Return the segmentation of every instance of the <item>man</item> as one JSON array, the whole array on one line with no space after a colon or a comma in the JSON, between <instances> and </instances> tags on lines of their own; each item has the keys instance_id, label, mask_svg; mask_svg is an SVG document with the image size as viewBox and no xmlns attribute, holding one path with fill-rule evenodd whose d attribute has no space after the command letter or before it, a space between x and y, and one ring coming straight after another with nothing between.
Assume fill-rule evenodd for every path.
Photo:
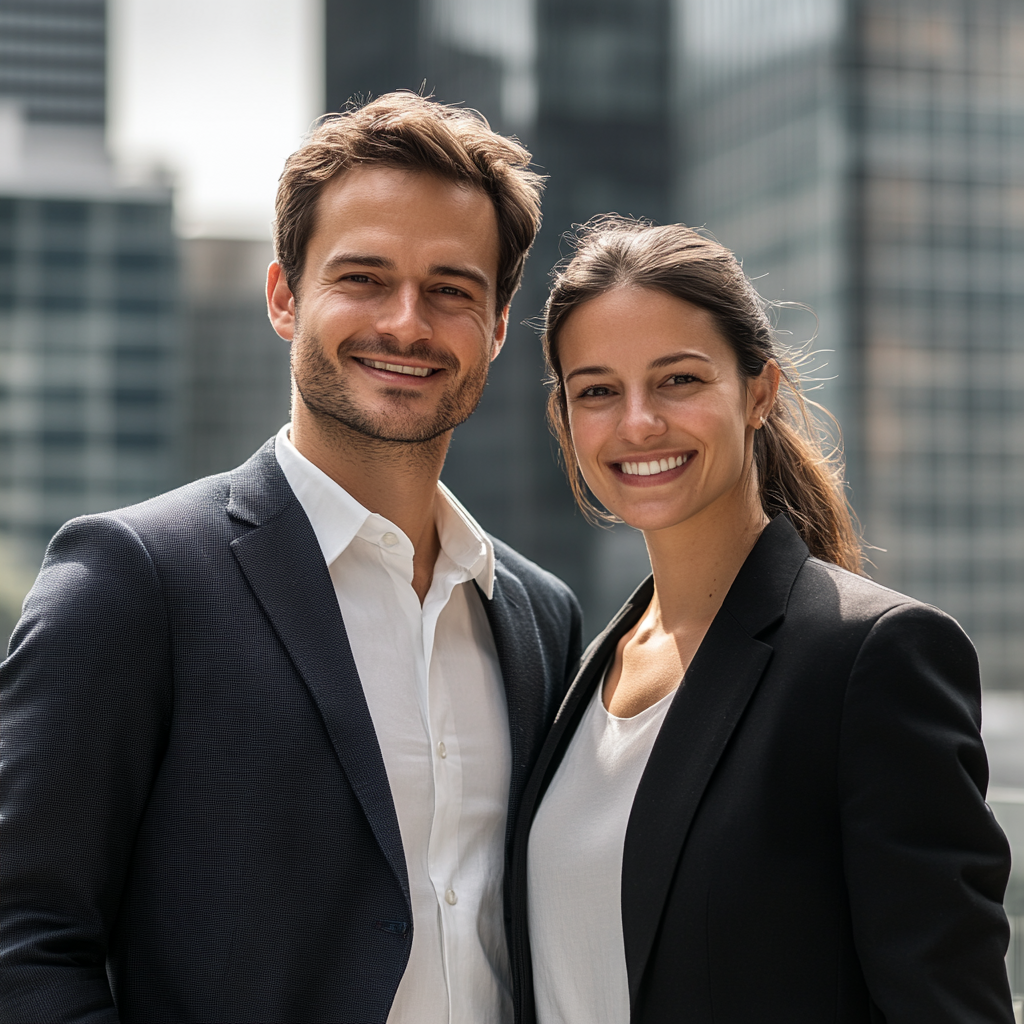
<instances>
[{"instance_id":1,"label":"man","mask_svg":"<svg viewBox=\"0 0 1024 1024\"><path fill-rule=\"evenodd\" d=\"M472 413L506 333L509 306L539 222L539 180L527 168L530 155L470 113L405 94L392 94L322 123L286 165L277 198L276 251L267 286L270 320L292 347L293 421L240 468L127 509L72 521L54 539L0 675L4 749L0 769L0 1018L4 1021L153 1021L496 1022L512 1018L502 888L506 842L521 789L578 658L580 623L577 604L564 585L486 535L438 480L452 430Z\"/></svg>"}]
</instances>

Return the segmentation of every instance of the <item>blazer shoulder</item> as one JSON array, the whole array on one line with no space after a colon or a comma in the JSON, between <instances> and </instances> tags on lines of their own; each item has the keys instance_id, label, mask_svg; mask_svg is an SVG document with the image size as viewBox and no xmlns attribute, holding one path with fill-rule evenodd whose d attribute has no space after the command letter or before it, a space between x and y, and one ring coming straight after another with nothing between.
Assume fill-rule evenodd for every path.
<instances>
[{"instance_id":1,"label":"blazer shoulder","mask_svg":"<svg viewBox=\"0 0 1024 1024\"><path fill-rule=\"evenodd\" d=\"M95 517L82 517L87 519L105 517L117 519L141 533L170 529L180 529L186 525L199 526L208 524L211 517L224 514L231 487L231 473L222 473L186 484L139 503L102 513Z\"/></svg>"},{"instance_id":2,"label":"blazer shoulder","mask_svg":"<svg viewBox=\"0 0 1024 1024\"><path fill-rule=\"evenodd\" d=\"M939 621L959 627L953 618L939 608L882 585L873 580L810 555L799 572L792 591L787 616L805 614L818 620L834 618L837 623L869 630L881 619Z\"/></svg>"},{"instance_id":3,"label":"blazer shoulder","mask_svg":"<svg viewBox=\"0 0 1024 1024\"><path fill-rule=\"evenodd\" d=\"M573 608L578 608L578 601L572 590L557 576L528 559L504 542L488 534L493 544L496 562L520 582L532 600L544 603L551 602L561 606L568 605Z\"/></svg>"}]
</instances>

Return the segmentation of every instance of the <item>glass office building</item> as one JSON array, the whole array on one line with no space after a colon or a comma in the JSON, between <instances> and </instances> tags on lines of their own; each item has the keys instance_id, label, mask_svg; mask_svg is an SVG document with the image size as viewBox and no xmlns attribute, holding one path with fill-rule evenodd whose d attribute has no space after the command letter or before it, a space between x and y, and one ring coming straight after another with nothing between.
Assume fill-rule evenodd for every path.
<instances>
[{"instance_id":1,"label":"glass office building","mask_svg":"<svg viewBox=\"0 0 1024 1024\"><path fill-rule=\"evenodd\" d=\"M250 456L289 419L289 344L277 335L268 319L264 286L267 267L274 255L269 241L222 238L194 238L181 241L181 285L184 346L183 396L184 441L182 454L184 478L190 480L235 468Z\"/></svg>"},{"instance_id":2,"label":"glass office building","mask_svg":"<svg viewBox=\"0 0 1024 1024\"><path fill-rule=\"evenodd\" d=\"M1024 451L1019 443L1024 414L1024 6L1000 0L814 0L682 0L685 74L681 111L689 153L679 192L682 215L707 227L739 253L767 296L808 302L821 316L817 348L829 350L822 397L841 416L855 495L877 580L943 607L960 620L977 644L987 687L1024 687ZM783 319L798 339L811 333L797 313Z\"/></svg>"},{"instance_id":3,"label":"glass office building","mask_svg":"<svg viewBox=\"0 0 1024 1024\"><path fill-rule=\"evenodd\" d=\"M119 186L104 149L105 5L91 0L0 0L0 558L8 581L19 575L29 581L52 534L70 517L142 501L179 480L180 400L178 254L172 227L170 190L159 183L130 189ZM21 584L0 588L0 631L12 626Z\"/></svg>"},{"instance_id":4,"label":"glass office building","mask_svg":"<svg viewBox=\"0 0 1024 1024\"><path fill-rule=\"evenodd\" d=\"M854 114L861 141L854 171L862 220L856 297L863 364L863 437L866 492L861 504L869 538L885 550L876 556L879 579L946 608L961 621L978 646L987 686L1024 687L1024 431L1024 6L992 0L903 2L865 5L858 28L861 60Z\"/></svg>"},{"instance_id":5,"label":"glass office building","mask_svg":"<svg viewBox=\"0 0 1024 1024\"><path fill-rule=\"evenodd\" d=\"M672 147L668 87L670 76L669 0L579 2L508 0L486 4L465 0L398 0L372 5L326 0L327 109L337 109L348 99L422 85L439 99L480 109L496 129L517 134L534 154L536 169L550 176L544 202L544 226L528 265L523 286L513 303L508 340L493 368L481 407L455 435L443 477L486 528L567 580L583 600L588 632L596 632L646 571L646 555L640 535L628 530L602 531L589 526L575 509L544 416L543 362L535 321L542 308L551 267L562 253L561 236L576 222L608 209L662 218L670 209Z\"/></svg>"},{"instance_id":6,"label":"glass office building","mask_svg":"<svg viewBox=\"0 0 1024 1024\"><path fill-rule=\"evenodd\" d=\"M106 0L0 0L0 96L17 100L22 105L26 119L31 122L70 125L103 126L105 122L106 84Z\"/></svg>"},{"instance_id":7,"label":"glass office building","mask_svg":"<svg viewBox=\"0 0 1024 1024\"><path fill-rule=\"evenodd\" d=\"M684 157L676 166L675 214L689 224L705 227L736 253L766 299L807 304L815 313L783 308L774 313L788 343L819 352L809 365L807 373L822 380L816 395L830 406L848 429L855 385L848 366L849 340L848 294L850 275L847 104L843 71L846 19L844 0L683 0L678 9L679 55L677 118Z\"/></svg>"},{"instance_id":8,"label":"glass office building","mask_svg":"<svg viewBox=\"0 0 1024 1024\"><path fill-rule=\"evenodd\" d=\"M0 531L20 541L36 558L54 531L72 516L119 506L147 498L172 483L176 470L177 387L176 254L170 223L170 207L166 194L98 197L23 194L0 188Z\"/></svg>"}]
</instances>

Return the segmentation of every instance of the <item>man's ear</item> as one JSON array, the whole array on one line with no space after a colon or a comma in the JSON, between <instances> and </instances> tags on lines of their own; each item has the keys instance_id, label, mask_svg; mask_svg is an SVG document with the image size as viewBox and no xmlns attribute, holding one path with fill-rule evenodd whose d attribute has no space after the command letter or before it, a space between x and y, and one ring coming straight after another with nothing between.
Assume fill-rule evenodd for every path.
<instances>
[{"instance_id":1,"label":"man's ear","mask_svg":"<svg viewBox=\"0 0 1024 1024\"><path fill-rule=\"evenodd\" d=\"M294 339L296 318L295 305L295 298L288 284L282 266L275 260L268 266L267 281L267 302L269 319L276 332L281 338L290 342Z\"/></svg>"},{"instance_id":2,"label":"man's ear","mask_svg":"<svg viewBox=\"0 0 1024 1024\"><path fill-rule=\"evenodd\" d=\"M492 349L491 360L495 359L501 350L507 337L507 333L510 305L506 304L501 312L496 325Z\"/></svg>"}]
</instances>

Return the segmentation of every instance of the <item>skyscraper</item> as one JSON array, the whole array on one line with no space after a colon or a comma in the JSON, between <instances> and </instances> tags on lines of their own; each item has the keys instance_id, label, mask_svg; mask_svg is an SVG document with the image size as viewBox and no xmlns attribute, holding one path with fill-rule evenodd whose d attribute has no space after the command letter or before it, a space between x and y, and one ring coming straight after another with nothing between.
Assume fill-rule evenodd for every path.
<instances>
[{"instance_id":1,"label":"skyscraper","mask_svg":"<svg viewBox=\"0 0 1024 1024\"><path fill-rule=\"evenodd\" d=\"M509 0L484 4L465 0L401 0L362 6L348 0L326 0L327 109L338 109L348 98L375 95L397 88L426 88L444 102L460 102L483 111L496 129L516 133L533 152L537 169L551 176L544 203L545 223L512 308L509 338L493 369L480 409L456 432L443 477L488 529L569 581L582 599L589 629L595 632L645 572L646 558L641 537L630 530L604 531L590 527L575 509L544 416L543 362L534 322L543 304L550 269L560 256L561 237L574 222L610 209L664 218L669 210L672 185L668 92L670 43L668 0L603 0L599 3Z\"/></svg>"},{"instance_id":2,"label":"skyscraper","mask_svg":"<svg viewBox=\"0 0 1024 1024\"><path fill-rule=\"evenodd\" d=\"M272 245L267 241L221 238L193 238L181 242L183 334L184 338L183 409L184 428L183 477L189 480L229 470L243 462L288 420L289 390L289 345L276 334L268 320L264 287L266 268L273 257Z\"/></svg>"},{"instance_id":3,"label":"skyscraper","mask_svg":"<svg viewBox=\"0 0 1024 1024\"><path fill-rule=\"evenodd\" d=\"M106 0L0 0L0 96L18 101L22 106L26 120L33 123L103 127L106 119Z\"/></svg>"},{"instance_id":4,"label":"skyscraper","mask_svg":"<svg viewBox=\"0 0 1024 1024\"><path fill-rule=\"evenodd\" d=\"M1024 224L1024 7L1001 0L682 0L684 134L690 157L680 178L681 215L708 228L739 253L767 296L809 302L820 314L819 348L831 350L825 375L839 374L822 392L840 415L846 436L855 496L878 581L939 605L960 619L978 646L986 686L1024 687L1024 452L1018 442L1024 426L1024 336L1021 324ZM797 338L811 334L806 318L788 315Z\"/></svg>"},{"instance_id":5,"label":"skyscraper","mask_svg":"<svg viewBox=\"0 0 1024 1024\"><path fill-rule=\"evenodd\" d=\"M89 0L0 0L0 539L8 555L34 568L50 535L69 517L139 501L171 485L177 478L180 413L177 248L172 229L170 189L160 183L130 189L119 186L104 149L105 4Z\"/></svg>"}]
</instances>

